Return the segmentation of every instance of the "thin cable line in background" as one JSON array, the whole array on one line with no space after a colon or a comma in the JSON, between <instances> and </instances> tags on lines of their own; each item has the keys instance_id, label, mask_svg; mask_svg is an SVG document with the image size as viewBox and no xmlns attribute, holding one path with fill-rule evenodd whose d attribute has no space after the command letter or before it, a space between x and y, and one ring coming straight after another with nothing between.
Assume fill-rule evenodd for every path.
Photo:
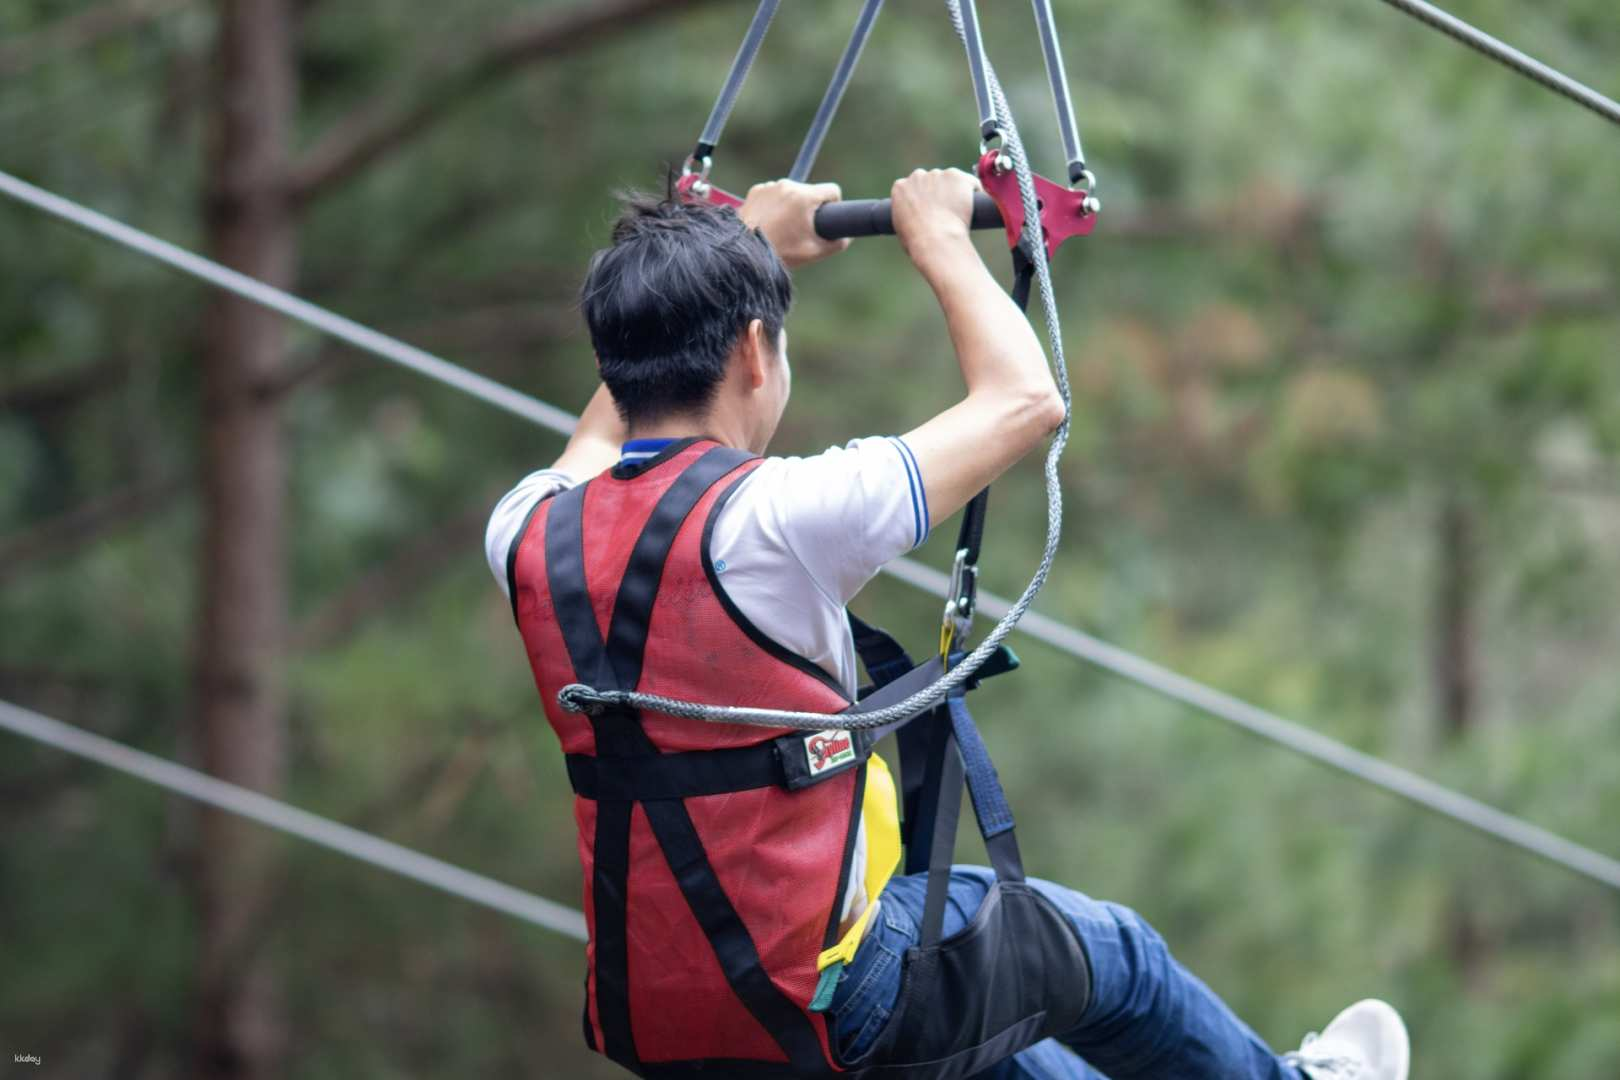
<instances>
[{"instance_id":1,"label":"thin cable line in background","mask_svg":"<svg viewBox=\"0 0 1620 1080\"><path fill-rule=\"evenodd\" d=\"M1181 703L1224 720L1245 731L1463 825L1620 891L1620 861L1595 851L1374 756L1356 750L1319 733L1177 673L1032 610L1019 625L1027 635ZM947 575L919 563L903 560L893 570L892 575L918 588L944 595L949 583ZM1007 600L981 590L978 604L993 614L1007 609Z\"/></svg>"},{"instance_id":2,"label":"thin cable line in background","mask_svg":"<svg viewBox=\"0 0 1620 1080\"><path fill-rule=\"evenodd\" d=\"M1031 610L1019 628L1026 633L1120 677L1181 702L1336 771L1620 891L1620 862L1384 761L1359 752L1324 735L1176 673ZM412 347L0 172L0 192L90 231L349 342L364 351L398 363L566 436L573 431L577 418L567 412ZM943 596L948 583L942 573L903 557L883 568L888 575L920 589ZM1007 601L982 593L982 605L1005 613Z\"/></svg>"},{"instance_id":3,"label":"thin cable line in background","mask_svg":"<svg viewBox=\"0 0 1620 1080\"><path fill-rule=\"evenodd\" d=\"M1386 4L1439 31L1492 60L1593 112L1620 127L1620 104L1604 95L1424 0L1381 0Z\"/></svg>"},{"instance_id":4,"label":"thin cable line in background","mask_svg":"<svg viewBox=\"0 0 1620 1080\"><path fill-rule=\"evenodd\" d=\"M357 348L451 386L485 402L563 434L571 433L577 421L573 415L508 387L233 270L0 171L0 192L35 208L352 345Z\"/></svg>"},{"instance_id":5,"label":"thin cable line in background","mask_svg":"<svg viewBox=\"0 0 1620 1080\"><path fill-rule=\"evenodd\" d=\"M289 805L269 797L0 700L0 728L110 768L178 794L259 823L551 931L582 941L586 940L586 924L582 913L478 874Z\"/></svg>"}]
</instances>

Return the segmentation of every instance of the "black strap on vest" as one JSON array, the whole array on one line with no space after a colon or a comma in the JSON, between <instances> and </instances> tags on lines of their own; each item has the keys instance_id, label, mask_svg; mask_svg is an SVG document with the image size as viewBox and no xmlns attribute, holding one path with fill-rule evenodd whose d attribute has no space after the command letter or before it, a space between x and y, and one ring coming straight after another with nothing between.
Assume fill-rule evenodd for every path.
<instances>
[{"instance_id":1,"label":"black strap on vest","mask_svg":"<svg viewBox=\"0 0 1620 1080\"><path fill-rule=\"evenodd\" d=\"M856 769L868 759L879 740L910 722L902 719L876 728L847 732L855 755L848 761L830 768L812 767L807 740L827 733L798 731L751 745L709 750L663 753L652 756L604 758L589 754L569 754L564 757L571 785L576 794L593 801L612 800L641 802L658 799L678 799L739 792L774 786L793 792ZM882 686L873 688L845 713L871 712L893 705L930 685L943 675L943 664L936 659L918 667L896 668L885 672Z\"/></svg>"},{"instance_id":2,"label":"black strap on vest","mask_svg":"<svg viewBox=\"0 0 1620 1080\"><path fill-rule=\"evenodd\" d=\"M795 1070L804 1074L825 1070L823 1048L808 1015L772 983L749 932L720 883L680 794L669 787L649 792L640 785L669 783L657 775L659 753L633 710L610 710L592 719L598 763L616 759L616 768L597 766L593 890L596 999L607 1056L634 1072L644 1072L634 1044L629 1005L627 922L629 855L632 809L639 802L684 897L710 943L732 990L783 1050ZM669 551L683 523L707 491L752 456L740 450L716 446L687 468L660 499L635 545L618 590L606 640L601 635L586 586L582 524L586 484L556 496L547 520L545 543L547 574L554 610L577 679L602 687L634 689L640 678L652 608ZM602 781L610 771L624 780Z\"/></svg>"},{"instance_id":3,"label":"black strap on vest","mask_svg":"<svg viewBox=\"0 0 1620 1080\"><path fill-rule=\"evenodd\" d=\"M744 748L660 754L633 710L617 709L592 717L596 755L568 755L568 772L576 793L597 803L593 878L595 1000L603 1035L602 1053L633 1072L647 1076L668 1071L659 1065L643 1065L636 1051L630 1017L627 924L632 808L639 803L686 901L714 951L732 991L787 1055L789 1068L801 1076L825 1072L823 1049L810 1018L771 981L744 922L720 884L682 799L774 785L794 789L836 774L809 774L802 731ZM582 515L588 485L577 486L553 499L544 536L548 590L576 679L606 688L634 689L640 680L652 610L673 540L705 492L751 457L742 451L716 446L687 468L658 501L634 547L618 588L605 641L586 584ZM906 873L930 872L919 943L925 948L939 941L964 780L998 878L1006 882L1024 879L1010 810L959 688L943 704L912 720L854 734L858 758L836 771L860 767L881 737L899 732ZM874 685L863 690L851 713L879 709L940 677L939 658L918 667L892 637L849 615L858 654ZM965 522L963 539L977 552L983 504L975 522Z\"/></svg>"},{"instance_id":4,"label":"black strap on vest","mask_svg":"<svg viewBox=\"0 0 1620 1080\"><path fill-rule=\"evenodd\" d=\"M874 691L880 689L913 669L916 665L910 656L894 637L882 629L872 626L850 612L846 612L852 633L855 649L861 663L873 681L873 685L862 690L860 697L864 698Z\"/></svg>"},{"instance_id":5,"label":"black strap on vest","mask_svg":"<svg viewBox=\"0 0 1620 1080\"><path fill-rule=\"evenodd\" d=\"M922 833L916 831L925 818L923 795L935 753L937 725L929 722L927 714L901 726L897 738L900 760L901 840L905 854L904 870L906 874L922 873L928 869L929 844L915 842L916 835L931 836L931 824L922 824ZM920 670L902 646L887 632L866 623L851 612L849 616L856 652L874 685L861 691L862 703L910 671ZM931 804L927 821L932 821Z\"/></svg>"}]
</instances>

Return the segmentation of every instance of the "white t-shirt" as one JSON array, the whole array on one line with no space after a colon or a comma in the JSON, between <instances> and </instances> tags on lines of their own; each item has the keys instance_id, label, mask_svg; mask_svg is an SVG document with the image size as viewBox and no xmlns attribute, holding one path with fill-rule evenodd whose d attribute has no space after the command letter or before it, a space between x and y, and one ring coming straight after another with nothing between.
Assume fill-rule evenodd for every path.
<instances>
[{"instance_id":1,"label":"white t-shirt","mask_svg":"<svg viewBox=\"0 0 1620 1080\"><path fill-rule=\"evenodd\" d=\"M898 437L870 437L808 457L769 457L745 479L717 516L709 552L729 598L758 629L786 649L820 666L854 698L860 676L845 607L886 563L921 544L932 525L917 463L911 449ZM528 476L497 503L486 531L486 553L491 570L504 593L508 551L534 504L580 482L557 470L538 470ZM841 911L847 917L864 889L863 874L852 874ZM858 830L853 866L865 866L865 821ZM651 455L643 440L628 445L625 460Z\"/></svg>"}]
</instances>

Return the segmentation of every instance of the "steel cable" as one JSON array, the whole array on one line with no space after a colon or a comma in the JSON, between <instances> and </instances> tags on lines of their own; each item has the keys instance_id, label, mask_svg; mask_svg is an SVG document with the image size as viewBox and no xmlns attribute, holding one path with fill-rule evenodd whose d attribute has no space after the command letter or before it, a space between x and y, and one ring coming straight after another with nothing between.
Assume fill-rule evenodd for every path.
<instances>
[{"instance_id":1,"label":"steel cable","mask_svg":"<svg viewBox=\"0 0 1620 1080\"><path fill-rule=\"evenodd\" d=\"M1067 76L1051 7L1050 0L1033 0L1033 4L1044 61L1048 74L1060 136L1064 149L1069 183L1083 185L1095 195L1095 179L1088 170L1070 95Z\"/></svg>"},{"instance_id":2,"label":"steel cable","mask_svg":"<svg viewBox=\"0 0 1620 1080\"><path fill-rule=\"evenodd\" d=\"M249 819L356 859L417 881L548 930L582 941L586 940L585 916L573 909L289 805L269 797L15 705L0 700L0 727L20 736L97 763L188 798Z\"/></svg>"},{"instance_id":3,"label":"steel cable","mask_svg":"<svg viewBox=\"0 0 1620 1080\"><path fill-rule=\"evenodd\" d=\"M306 301L28 183L5 172L0 172L0 193L39 210L348 343L368 353L410 369L520 417L565 434L571 433L577 419L567 412Z\"/></svg>"},{"instance_id":4,"label":"steel cable","mask_svg":"<svg viewBox=\"0 0 1620 1080\"><path fill-rule=\"evenodd\" d=\"M1392 764L1362 754L1303 725L1290 721L1183 676L1033 611L1019 629L1075 657L1143 687L1183 703L1364 784L1409 800L1433 813L1547 859L1575 873L1620 891L1620 861L1546 832L1528 822L1489 807ZM1 172L0 192L36 209L347 342L367 353L401 365L565 436L573 431L577 418L562 409L502 385L161 240ZM944 574L904 557L887 565L883 572L907 584L943 596L946 584ZM983 593L981 603L991 612L1006 603Z\"/></svg>"},{"instance_id":5,"label":"steel cable","mask_svg":"<svg viewBox=\"0 0 1620 1080\"><path fill-rule=\"evenodd\" d=\"M1620 104L1604 95L1424 0L1381 0L1386 4L1451 37L1464 45L1604 118L1620 127Z\"/></svg>"}]
</instances>

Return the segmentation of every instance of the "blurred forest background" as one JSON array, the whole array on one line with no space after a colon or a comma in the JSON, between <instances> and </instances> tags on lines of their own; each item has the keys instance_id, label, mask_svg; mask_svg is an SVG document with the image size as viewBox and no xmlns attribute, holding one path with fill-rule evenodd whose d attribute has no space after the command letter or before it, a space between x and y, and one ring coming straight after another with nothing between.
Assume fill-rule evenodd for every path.
<instances>
[{"instance_id":1,"label":"blurred forest background","mask_svg":"<svg viewBox=\"0 0 1620 1080\"><path fill-rule=\"evenodd\" d=\"M1620 853L1620 304L1620 140L1596 119L1374 3L1064 0L1057 6L1083 131L1106 208L1095 237L1065 248L1056 265L1077 396L1063 550L1040 610L1609 853ZM576 906L580 890L565 773L479 541L493 499L561 449L557 437L198 286L132 255L5 203L0 233L0 695ZM585 403L594 375L573 292L625 186L651 186L690 148L753 9L739 0L401 1L8 0L0 9L0 166L572 410ZM1027 863L1038 873L1141 909L1186 961L1279 1047L1362 995L1387 996L1407 1013L1423 1080L1620 1076L1620 900L1595 885L1364 788L1024 639L1025 672L984 691L977 710L1021 818ZM8 736L0 737L0 1057L35 1052L53 1077L617 1076L581 1045L579 945ZM777 449L810 452L859 434L904 431L956 394L959 382L932 299L892 241L876 239L802 273L790 328L797 383ZM972 163L976 124L961 51L936 0L890 0L816 173L873 196L912 166ZM859 5L785 4L727 134L714 179L735 191L786 170ZM1614 93L1620 18L1610 0L1452 0L1455 11ZM1063 171L1028 4L982 4L986 37L1041 170ZM985 584L1014 593L1039 555L1040 473L1031 464L996 488ZM920 643L936 632L937 601L879 580L859 608ZM954 528L942 527L920 557L944 567Z\"/></svg>"}]
</instances>

